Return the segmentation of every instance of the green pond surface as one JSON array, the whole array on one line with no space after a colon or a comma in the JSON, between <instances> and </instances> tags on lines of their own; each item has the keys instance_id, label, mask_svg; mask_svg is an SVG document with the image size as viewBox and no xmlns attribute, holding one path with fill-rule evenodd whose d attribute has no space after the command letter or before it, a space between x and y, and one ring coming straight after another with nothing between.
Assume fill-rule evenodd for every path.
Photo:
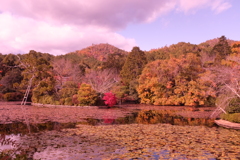
<instances>
[{"instance_id":1,"label":"green pond surface","mask_svg":"<svg viewBox=\"0 0 240 160\"><path fill-rule=\"evenodd\" d=\"M0 131L1 137L5 136L15 137L14 143L18 144L17 148L12 149L16 155L23 153L22 157L30 159L47 159L51 160L58 159L93 159L97 160L104 159L118 160L125 159L170 159L174 160L191 159L205 159L209 160L228 159L240 159L240 132L236 130L227 129L216 126L214 119L204 118L191 118L178 115L175 111L157 110L136 110L124 116L117 117L95 118L97 117L80 118L75 122L64 123L56 121L48 121L44 123L33 123L29 122L27 126L25 122L17 121L10 123L0 124ZM0 138L0 149L12 144L12 140L5 144L3 138ZM8 153L0 154L0 159L11 153L13 155L11 151ZM111 110L121 110L120 108L108 109Z\"/></svg>"}]
</instances>

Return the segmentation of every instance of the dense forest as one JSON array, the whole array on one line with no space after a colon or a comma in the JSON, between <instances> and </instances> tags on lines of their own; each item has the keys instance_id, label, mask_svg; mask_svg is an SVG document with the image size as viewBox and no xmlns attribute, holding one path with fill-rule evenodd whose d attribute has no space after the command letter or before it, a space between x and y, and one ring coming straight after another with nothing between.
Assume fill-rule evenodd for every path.
<instances>
[{"instance_id":1,"label":"dense forest","mask_svg":"<svg viewBox=\"0 0 240 160\"><path fill-rule=\"evenodd\" d=\"M104 94L109 93L114 93L119 103L124 102L132 102L156 105L176 105L199 106L225 106L227 111L230 113L240 112L239 102L240 102L239 88L238 84L240 80L239 74L240 60L240 42L227 39L223 36L197 45L183 42L148 51L143 51L138 47L134 47L130 53L108 44L103 44L93 45L84 49L58 56L54 56L48 53L42 53L32 50L25 54L0 54L0 99L5 101L22 100L27 87L31 84L29 100L35 103L70 105L101 105Z\"/></svg>"}]
</instances>

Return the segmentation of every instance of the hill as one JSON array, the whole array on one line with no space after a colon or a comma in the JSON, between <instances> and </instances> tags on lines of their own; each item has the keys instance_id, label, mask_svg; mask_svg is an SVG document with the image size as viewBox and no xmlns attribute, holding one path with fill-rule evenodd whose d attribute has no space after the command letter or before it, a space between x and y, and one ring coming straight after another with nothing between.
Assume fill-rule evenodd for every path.
<instances>
[{"instance_id":1,"label":"hill","mask_svg":"<svg viewBox=\"0 0 240 160\"><path fill-rule=\"evenodd\" d=\"M219 39L217 38L213 38L215 39L211 39L201 43L198 45L204 44L204 43L209 45L210 47L214 47L214 45L216 45L218 43ZM227 39L227 41L230 46L235 42L237 42L235 40Z\"/></svg>"},{"instance_id":2,"label":"hill","mask_svg":"<svg viewBox=\"0 0 240 160\"><path fill-rule=\"evenodd\" d=\"M108 44L104 44L100 43L102 44L94 44L91 46L85 48L81 50L76 51L77 54L81 55L85 55L93 57L101 61L105 61L107 58L109 54L128 54L128 52L120 49L112 45Z\"/></svg>"}]
</instances>

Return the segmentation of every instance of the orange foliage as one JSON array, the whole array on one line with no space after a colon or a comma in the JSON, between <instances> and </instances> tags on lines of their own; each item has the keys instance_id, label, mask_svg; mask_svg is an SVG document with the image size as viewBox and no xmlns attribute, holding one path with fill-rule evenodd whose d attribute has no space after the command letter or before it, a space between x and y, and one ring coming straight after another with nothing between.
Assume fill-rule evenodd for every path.
<instances>
[{"instance_id":1,"label":"orange foliage","mask_svg":"<svg viewBox=\"0 0 240 160\"><path fill-rule=\"evenodd\" d=\"M211 91L211 89L205 84L209 83L200 79L201 73L203 74L205 72L201 65L200 59L194 54L189 54L178 59L174 58L170 58L169 60L157 60L152 62L147 65L143 71L141 77L140 75L139 82L138 93L142 103L158 105L204 105L206 100L210 96L215 96L215 92Z\"/></svg>"}]
</instances>

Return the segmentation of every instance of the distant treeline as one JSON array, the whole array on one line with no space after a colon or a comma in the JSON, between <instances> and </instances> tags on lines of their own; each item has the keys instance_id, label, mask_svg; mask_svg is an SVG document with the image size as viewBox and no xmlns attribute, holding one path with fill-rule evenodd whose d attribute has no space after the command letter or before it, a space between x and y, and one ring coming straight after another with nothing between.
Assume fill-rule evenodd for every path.
<instances>
[{"instance_id":1,"label":"distant treeline","mask_svg":"<svg viewBox=\"0 0 240 160\"><path fill-rule=\"evenodd\" d=\"M84 49L59 56L54 56L47 53L42 53L32 50L26 54L20 54L16 55L12 54L4 55L0 54L0 99L8 101L15 100L21 100L31 80L31 88L29 100L36 103L72 105L101 105L101 99L104 93L110 92L114 93L120 102L131 102L159 105L189 105L194 106L205 105L209 106L222 105L229 106L229 111L238 112L235 110L240 110L236 105L240 102L239 95L239 88L238 83L240 79L239 75L240 59L240 42L229 40L224 36L219 38L207 41L198 45L182 42L161 48L148 51L143 51L138 47L134 47L131 52L126 52L108 44L93 45Z\"/></svg>"}]
</instances>

